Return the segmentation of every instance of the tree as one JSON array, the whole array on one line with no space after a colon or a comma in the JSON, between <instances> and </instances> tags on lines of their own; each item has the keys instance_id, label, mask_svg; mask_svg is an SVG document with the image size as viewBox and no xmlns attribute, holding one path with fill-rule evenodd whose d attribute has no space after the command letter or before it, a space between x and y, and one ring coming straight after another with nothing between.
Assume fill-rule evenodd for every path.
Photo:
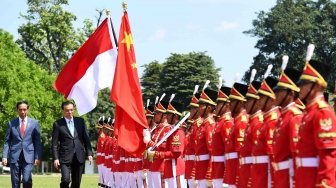
<instances>
[{"instance_id":1,"label":"tree","mask_svg":"<svg viewBox=\"0 0 336 188\"><path fill-rule=\"evenodd\" d=\"M93 30L93 23L89 20L85 20L83 31L77 30L77 33L72 23L76 20L76 16L61 7L68 4L68 0L28 0L28 9L27 14L21 16L28 22L19 27L18 31L21 37L17 41L17 42L25 52L28 58L32 60L37 64L49 71L49 73L59 72L63 66L81 44L85 41L89 34L91 34Z\"/></svg>"},{"instance_id":2,"label":"tree","mask_svg":"<svg viewBox=\"0 0 336 188\"><path fill-rule=\"evenodd\" d=\"M149 99L156 95L158 95L160 91L160 82L158 82L160 79L160 74L162 70L162 66L158 61L154 61L147 64L143 65L144 69L143 75L141 81L141 85L143 89L143 99Z\"/></svg>"},{"instance_id":3,"label":"tree","mask_svg":"<svg viewBox=\"0 0 336 188\"><path fill-rule=\"evenodd\" d=\"M168 95L165 99L169 100L170 94L175 93L176 95L174 100L181 101L184 105L188 105L190 101L194 86L198 84L202 87L206 80L210 80L214 89L216 88L215 84L219 83L218 82L219 73L220 69L215 67L214 62L212 58L206 55L206 52L193 52L186 54L171 54L162 65L159 65L157 61L151 63L145 66L144 74L141 79L141 84L146 83L143 85L143 91L149 98L154 99L156 95L160 95L164 92ZM150 73L154 72L154 74Z\"/></svg>"},{"instance_id":4,"label":"tree","mask_svg":"<svg viewBox=\"0 0 336 188\"><path fill-rule=\"evenodd\" d=\"M299 70L303 69L305 55L308 44L312 43L316 45L314 58L324 62L330 63L332 67L332 75L329 80L329 88L333 87L336 76L335 67L336 69L335 59L336 41L336 4L330 0L320 0L316 1L308 0L278 0L276 5L268 12L261 11L253 22L253 28L243 33L259 38L255 46L259 49L259 53L255 58L249 70L245 73L244 80L248 81L251 69L255 68L258 70L257 77L263 75L268 64L273 64L275 68L272 72L276 76L280 75L281 59L282 55L288 55L290 59L287 67L293 67Z\"/></svg>"},{"instance_id":5,"label":"tree","mask_svg":"<svg viewBox=\"0 0 336 188\"><path fill-rule=\"evenodd\" d=\"M43 147L43 159L48 159L50 155L51 132L52 124L57 118L61 117L60 105L63 99L52 88L52 84L55 78L55 75L51 75L46 71L25 57L25 54L18 45L14 43L13 38L9 33L0 29L0 82L1 86L0 91L0 122L2 126L0 130L0 138L3 138L6 130L8 121L12 118L17 117L17 113L15 107L17 101L24 99L28 101L30 105L30 109L29 116L39 120L41 131L41 135ZM0 139L0 147L2 148L4 139Z\"/></svg>"}]
</instances>

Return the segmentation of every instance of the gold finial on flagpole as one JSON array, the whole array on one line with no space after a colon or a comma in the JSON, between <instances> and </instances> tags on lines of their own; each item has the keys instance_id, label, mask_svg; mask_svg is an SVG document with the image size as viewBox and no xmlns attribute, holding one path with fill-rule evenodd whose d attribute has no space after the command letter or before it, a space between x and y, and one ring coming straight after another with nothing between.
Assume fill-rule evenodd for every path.
<instances>
[{"instance_id":1,"label":"gold finial on flagpole","mask_svg":"<svg viewBox=\"0 0 336 188\"><path fill-rule=\"evenodd\" d=\"M122 5L125 12L127 11L127 3L125 2L123 2Z\"/></svg>"},{"instance_id":2,"label":"gold finial on flagpole","mask_svg":"<svg viewBox=\"0 0 336 188\"><path fill-rule=\"evenodd\" d=\"M106 17L107 16L111 15L110 14L110 10L106 9L105 10Z\"/></svg>"}]
</instances>

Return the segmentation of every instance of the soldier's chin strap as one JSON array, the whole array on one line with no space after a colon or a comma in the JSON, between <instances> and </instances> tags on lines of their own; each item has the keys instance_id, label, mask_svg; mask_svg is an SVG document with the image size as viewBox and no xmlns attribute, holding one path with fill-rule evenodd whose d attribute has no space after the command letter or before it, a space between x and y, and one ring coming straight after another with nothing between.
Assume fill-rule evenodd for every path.
<instances>
[{"instance_id":1,"label":"soldier's chin strap","mask_svg":"<svg viewBox=\"0 0 336 188\"><path fill-rule=\"evenodd\" d=\"M311 93L316 84L315 82L314 82L311 87L309 91L306 96L301 100L304 101L308 101L306 100L307 98Z\"/></svg>"},{"instance_id":2,"label":"soldier's chin strap","mask_svg":"<svg viewBox=\"0 0 336 188\"><path fill-rule=\"evenodd\" d=\"M286 95L285 96L279 104L278 106L282 107L282 106L289 94L290 90L286 89Z\"/></svg>"},{"instance_id":3,"label":"soldier's chin strap","mask_svg":"<svg viewBox=\"0 0 336 188\"><path fill-rule=\"evenodd\" d=\"M261 107L262 111L265 111L265 108L268 102L269 98L268 96L267 98L262 108Z\"/></svg>"},{"instance_id":4,"label":"soldier's chin strap","mask_svg":"<svg viewBox=\"0 0 336 188\"><path fill-rule=\"evenodd\" d=\"M254 108L257 101L257 99L254 99L252 106L249 113L252 113Z\"/></svg>"},{"instance_id":5,"label":"soldier's chin strap","mask_svg":"<svg viewBox=\"0 0 336 188\"><path fill-rule=\"evenodd\" d=\"M207 102L206 104L206 107L201 117L205 117L204 116L207 110L208 106Z\"/></svg>"},{"instance_id":6,"label":"soldier's chin strap","mask_svg":"<svg viewBox=\"0 0 336 188\"><path fill-rule=\"evenodd\" d=\"M232 115L235 116L237 115L235 113L238 103L241 101L237 101L237 102L234 107L232 111Z\"/></svg>"},{"instance_id":7,"label":"soldier's chin strap","mask_svg":"<svg viewBox=\"0 0 336 188\"><path fill-rule=\"evenodd\" d=\"M224 103L220 109L219 111L220 113L226 104L225 101Z\"/></svg>"}]
</instances>

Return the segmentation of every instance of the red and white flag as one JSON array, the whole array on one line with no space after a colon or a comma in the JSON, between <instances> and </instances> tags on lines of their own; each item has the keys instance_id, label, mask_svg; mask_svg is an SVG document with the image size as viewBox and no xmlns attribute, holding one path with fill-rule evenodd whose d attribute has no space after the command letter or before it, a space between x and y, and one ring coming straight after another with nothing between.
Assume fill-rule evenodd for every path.
<instances>
[{"instance_id":1,"label":"red and white flag","mask_svg":"<svg viewBox=\"0 0 336 188\"><path fill-rule=\"evenodd\" d=\"M109 87L112 88L116 63L117 52L113 45L113 36L111 26L110 17L107 17L96 30L71 58L63 68L53 85L56 91L64 95L68 99L74 99L79 115L82 115L90 111L95 108L97 104L98 94L99 90Z\"/></svg>"}]
</instances>

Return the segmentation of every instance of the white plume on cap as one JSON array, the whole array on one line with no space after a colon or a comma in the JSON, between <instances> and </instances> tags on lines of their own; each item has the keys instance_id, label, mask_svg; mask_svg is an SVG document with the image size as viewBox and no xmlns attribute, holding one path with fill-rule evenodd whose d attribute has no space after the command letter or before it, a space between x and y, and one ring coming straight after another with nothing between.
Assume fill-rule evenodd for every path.
<instances>
[{"instance_id":1,"label":"white plume on cap","mask_svg":"<svg viewBox=\"0 0 336 188\"><path fill-rule=\"evenodd\" d=\"M197 92L199 88L199 85L195 85L194 92L193 90L193 94L194 96Z\"/></svg>"},{"instance_id":2,"label":"white plume on cap","mask_svg":"<svg viewBox=\"0 0 336 188\"><path fill-rule=\"evenodd\" d=\"M273 65L271 64L269 65L268 65L267 69L263 77L263 79L267 78L271 72L271 71L273 67Z\"/></svg>"},{"instance_id":3,"label":"white plume on cap","mask_svg":"<svg viewBox=\"0 0 336 188\"><path fill-rule=\"evenodd\" d=\"M146 107L148 108L150 101L150 99L147 99L147 102Z\"/></svg>"},{"instance_id":4,"label":"white plume on cap","mask_svg":"<svg viewBox=\"0 0 336 188\"><path fill-rule=\"evenodd\" d=\"M283 72L286 68L288 63L289 57L286 55L285 54L282 58L282 62L281 69Z\"/></svg>"},{"instance_id":5,"label":"white plume on cap","mask_svg":"<svg viewBox=\"0 0 336 188\"><path fill-rule=\"evenodd\" d=\"M163 93L159 101L159 102L164 98L166 94L164 93Z\"/></svg>"},{"instance_id":6,"label":"white plume on cap","mask_svg":"<svg viewBox=\"0 0 336 188\"><path fill-rule=\"evenodd\" d=\"M108 122L110 122L111 118L110 116L108 119Z\"/></svg>"},{"instance_id":7,"label":"white plume on cap","mask_svg":"<svg viewBox=\"0 0 336 188\"><path fill-rule=\"evenodd\" d=\"M237 72L234 78L234 83L238 81L240 76L239 72L238 74Z\"/></svg>"},{"instance_id":8,"label":"white plume on cap","mask_svg":"<svg viewBox=\"0 0 336 188\"><path fill-rule=\"evenodd\" d=\"M257 71L255 70L257 69L252 69L250 78L250 82L251 84L254 79Z\"/></svg>"},{"instance_id":9,"label":"white plume on cap","mask_svg":"<svg viewBox=\"0 0 336 188\"><path fill-rule=\"evenodd\" d=\"M203 89L201 90L205 90L208 86L210 82L210 80L207 80L204 85Z\"/></svg>"},{"instance_id":10,"label":"white plume on cap","mask_svg":"<svg viewBox=\"0 0 336 188\"><path fill-rule=\"evenodd\" d=\"M306 62L310 61L312 57L314 52L315 46L314 44L309 44L307 49L306 60L305 58Z\"/></svg>"},{"instance_id":11,"label":"white plume on cap","mask_svg":"<svg viewBox=\"0 0 336 188\"><path fill-rule=\"evenodd\" d=\"M172 94L170 98L169 103L171 103L175 96L175 94Z\"/></svg>"},{"instance_id":12,"label":"white plume on cap","mask_svg":"<svg viewBox=\"0 0 336 188\"><path fill-rule=\"evenodd\" d=\"M158 103L159 97L157 95L155 101L154 105L156 105Z\"/></svg>"},{"instance_id":13,"label":"white plume on cap","mask_svg":"<svg viewBox=\"0 0 336 188\"><path fill-rule=\"evenodd\" d=\"M217 87L219 88L217 89L220 89L223 83L223 80L221 76L219 78L219 82Z\"/></svg>"},{"instance_id":14,"label":"white plume on cap","mask_svg":"<svg viewBox=\"0 0 336 188\"><path fill-rule=\"evenodd\" d=\"M105 119L105 116L102 116L102 121L106 120Z\"/></svg>"}]
</instances>

